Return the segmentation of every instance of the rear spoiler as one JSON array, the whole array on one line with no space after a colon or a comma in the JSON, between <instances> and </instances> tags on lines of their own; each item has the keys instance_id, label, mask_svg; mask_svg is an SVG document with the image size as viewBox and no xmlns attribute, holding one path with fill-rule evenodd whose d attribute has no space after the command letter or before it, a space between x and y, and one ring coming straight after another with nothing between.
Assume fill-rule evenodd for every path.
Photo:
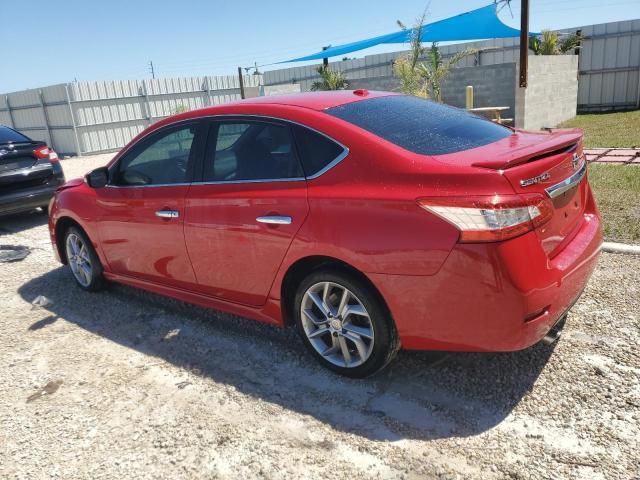
<instances>
[{"instance_id":1,"label":"rear spoiler","mask_svg":"<svg viewBox=\"0 0 640 480\"><path fill-rule=\"evenodd\" d=\"M476 161L471 165L478 167L499 170L505 170L520 164L531 162L546 157L570 152L577 149L582 139L582 131L579 129L559 129L551 132L537 132L530 136L532 141L526 143L517 149L511 150L507 150L503 153L491 158ZM523 132L523 136L533 132Z\"/></svg>"}]
</instances>

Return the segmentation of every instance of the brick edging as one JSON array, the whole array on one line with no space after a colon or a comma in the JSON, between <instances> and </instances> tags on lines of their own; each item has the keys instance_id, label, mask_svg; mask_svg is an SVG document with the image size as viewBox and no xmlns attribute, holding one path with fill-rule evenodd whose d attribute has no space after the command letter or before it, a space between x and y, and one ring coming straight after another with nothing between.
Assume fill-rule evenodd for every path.
<instances>
[{"instance_id":1,"label":"brick edging","mask_svg":"<svg viewBox=\"0 0 640 480\"><path fill-rule=\"evenodd\" d=\"M598 148L596 149L585 149L584 151L587 161L591 163L605 163L631 165L636 165L640 166L640 149L628 148Z\"/></svg>"}]
</instances>

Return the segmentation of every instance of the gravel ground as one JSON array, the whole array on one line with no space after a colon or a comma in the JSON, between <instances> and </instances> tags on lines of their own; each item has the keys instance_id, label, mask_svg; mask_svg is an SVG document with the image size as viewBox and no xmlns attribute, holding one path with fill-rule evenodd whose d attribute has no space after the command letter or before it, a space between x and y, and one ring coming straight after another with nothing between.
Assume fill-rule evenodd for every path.
<instances>
[{"instance_id":1,"label":"gravel ground","mask_svg":"<svg viewBox=\"0 0 640 480\"><path fill-rule=\"evenodd\" d=\"M23 261L0 264L0 478L329 478L585 478L640 478L640 355L639 351L640 257L604 254L586 291L569 316L562 339L553 347L539 345L514 354L453 354L401 353L389 369L372 379L356 381L338 377L317 366L293 333L116 285L94 295L74 287L70 273L54 261L42 212L0 219L0 244L27 245L33 250ZM108 160L109 155L67 160L63 163L68 179ZM41 294L53 303L42 307L31 304Z\"/></svg>"}]
</instances>

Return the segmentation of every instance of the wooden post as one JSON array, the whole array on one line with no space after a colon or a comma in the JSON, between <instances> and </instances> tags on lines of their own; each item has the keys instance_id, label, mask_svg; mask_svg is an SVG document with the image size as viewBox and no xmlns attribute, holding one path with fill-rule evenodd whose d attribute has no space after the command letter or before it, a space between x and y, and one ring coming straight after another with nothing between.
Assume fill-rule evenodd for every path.
<instances>
[{"instance_id":1,"label":"wooden post","mask_svg":"<svg viewBox=\"0 0 640 480\"><path fill-rule=\"evenodd\" d=\"M238 73L239 79L240 91L241 99L245 99L245 93L243 77L242 72L242 68L240 67L238 67Z\"/></svg>"},{"instance_id":2,"label":"wooden post","mask_svg":"<svg viewBox=\"0 0 640 480\"><path fill-rule=\"evenodd\" d=\"M466 109L470 110L471 109L473 108L474 101L473 86L467 86L466 89Z\"/></svg>"},{"instance_id":3,"label":"wooden post","mask_svg":"<svg viewBox=\"0 0 640 480\"><path fill-rule=\"evenodd\" d=\"M520 49L519 82L519 86L526 89L528 81L528 46L529 40L528 36L529 30L529 0L522 0L521 5L521 16L520 39Z\"/></svg>"}]
</instances>

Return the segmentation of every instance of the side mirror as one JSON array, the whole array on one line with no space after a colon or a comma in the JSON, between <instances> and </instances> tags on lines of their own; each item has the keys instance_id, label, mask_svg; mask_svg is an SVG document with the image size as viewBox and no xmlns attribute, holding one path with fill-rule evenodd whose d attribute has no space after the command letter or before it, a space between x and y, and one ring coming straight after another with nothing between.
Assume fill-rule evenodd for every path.
<instances>
[{"instance_id":1,"label":"side mirror","mask_svg":"<svg viewBox=\"0 0 640 480\"><path fill-rule=\"evenodd\" d=\"M108 182L109 178L109 173L107 167L100 167L90 172L85 176L85 180L88 185L93 188L101 188L106 186Z\"/></svg>"}]
</instances>

